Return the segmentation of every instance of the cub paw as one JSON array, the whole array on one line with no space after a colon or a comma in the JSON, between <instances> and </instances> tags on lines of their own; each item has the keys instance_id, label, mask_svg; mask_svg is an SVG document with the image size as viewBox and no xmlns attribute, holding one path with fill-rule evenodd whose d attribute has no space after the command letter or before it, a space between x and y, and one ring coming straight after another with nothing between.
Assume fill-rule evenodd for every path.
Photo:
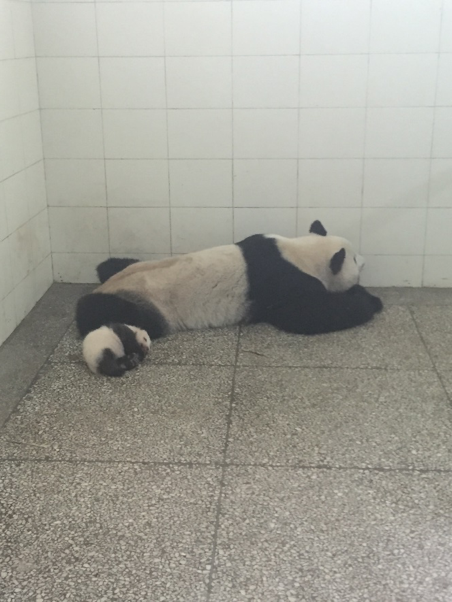
<instances>
[{"instance_id":1,"label":"cub paw","mask_svg":"<svg viewBox=\"0 0 452 602\"><path fill-rule=\"evenodd\" d=\"M134 353L124 357L121 361L121 365L127 370L131 370L135 368L139 365L140 361L138 354Z\"/></svg>"}]
</instances>

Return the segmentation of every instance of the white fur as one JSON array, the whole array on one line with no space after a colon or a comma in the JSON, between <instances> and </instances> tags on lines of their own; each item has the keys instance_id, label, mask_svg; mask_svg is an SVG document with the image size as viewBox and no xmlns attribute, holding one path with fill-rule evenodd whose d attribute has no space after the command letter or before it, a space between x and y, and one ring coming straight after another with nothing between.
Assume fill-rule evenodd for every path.
<instances>
[{"instance_id":1,"label":"white fur","mask_svg":"<svg viewBox=\"0 0 452 602\"><path fill-rule=\"evenodd\" d=\"M350 242L342 237L334 236L322 236L315 234L296 238L272 237L276 239L282 256L304 272L319 279L330 292L338 292L347 290L358 283L360 273L365 263L363 257L355 253ZM343 248L345 251L345 258L341 270L335 276L330 269L331 258Z\"/></svg>"},{"instance_id":2,"label":"white fur","mask_svg":"<svg viewBox=\"0 0 452 602\"><path fill-rule=\"evenodd\" d=\"M222 326L239 323L247 315L247 286L246 263L239 247L235 245L226 245L160 261L140 262L129 266L97 288L95 292L114 293L124 290L134 291L151 300L167 321L171 331ZM319 279L329 291L345 291L358 282L363 260L355 254L349 241L340 237L311 235L291 239L276 235L268 236L275 239L282 256L301 270ZM337 275L333 275L330 266L331 257L343 248L347 251L342 268Z\"/></svg>"},{"instance_id":3,"label":"white fur","mask_svg":"<svg viewBox=\"0 0 452 602\"><path fill-rule=\"evenodd\" d=\"M96 290L100 292L113 293L124 288L141 293L151 300L164 316L168 323L171 331L212 327L235 324L245 317L247 308L247 287L246 264L239 248L235 244L213 248L162 261L133 264L111 278Z\"/></svg>"},{"instance_id":4,"label":"white fur","mask_svg":"<svg viewBox=\"0 0 452 602\"><path fill-rule=\"evenodd\" d=\"M90 370L94 373L98 373L98 367L105 349L110 349L117 359L124 356L124 348L121 341L111 328L107 326L103 326L87 334L83 342L83 356ZM146 331L140 329L134 326L126 325L134 332L138 342L145 352L149 351L150 345L150 338Z\"/></svg>"}]
</instances>

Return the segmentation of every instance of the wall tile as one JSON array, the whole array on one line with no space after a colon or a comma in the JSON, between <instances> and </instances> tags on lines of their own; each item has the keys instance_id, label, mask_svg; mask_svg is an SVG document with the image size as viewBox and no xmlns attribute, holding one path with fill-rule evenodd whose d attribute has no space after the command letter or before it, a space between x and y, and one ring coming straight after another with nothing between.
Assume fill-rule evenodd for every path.
<instances>
[{"instance_id":1,"label":"wall tile","mask_svg":"<svg viewBox=\"0 0 452 602\"><path fill-rule=\"evenodd\" d=\"M108 213L110 235L111 253L170 253L170 225L169 210L162 208L109 208Z\"/></svg>"},{"instance_id":2,"label":"wall tile","mask_svg":"<svg viewBox=\"0 0 452 602\"><path fill-rule=\"evenodd\" d=\"M53 266L53 272L55 281L60 282L83 283L98 283L98 278L96 272L96 266L110 256L106 253L67 253L53 252L52 256Z\"/></svg>"},{"instance_id":3,"label":"wall tile","mask_svg":"<svg viewBox=\"0 0 452 602\"><path fill-rule=\"evenodd\" d=\"M429 159L380 159L374 160L370 159L365 161L363 201L363 206L374 207L422 207L427 205L430 164Z\"/></svg>"},{"instance_id":4,"label":"wall tile","mask_svg":"<svg viewBox=\"0 0 452 602\"><path fill-rule=\"evenodd\" d=\"M168 56L226 56L231 54L231 8L229 2L207 2L203 3L187 2L172 2L165 5L165 26L166 52Z\"/></svg>"},{"instance_id":5,"label":"wall tile","mask_svg":"<svg viewBox=\"0 0 452 602\"><path fill-rule=\"evenodd\" d=\"M452 207L452 159L432 159L431 164L429 203L430 207Z\"/></svg>"},{"instance_id":6,"label":"wall tile","mask_svg":"<svg viewBox=\"0 0 452 602\"><path fill-rule=\"evenodd\" d=\"M299 161L299 207L329 207L333 208L348 207L360 207L361 203L363 180L363 159L307 159Z\"/></svg>"},{"instance_id":7,"label":"wall tile","mask_svg":"<svg viewBox=\"0 0 452 602\"><path fill-rule=\"evenodd\" d=\"M370 0L347 0L347 2L338 2L334 0L303 0L302 7L302 22L301 53L306 54L356 54L368 52L370 11Z\"/></svg>"},{"instance_id":8,"label":"wall tile","mask_svg":"<svg viewBox=\"0 0 452 602\"><path fill-rule=\"evenodd\" d=\"M235 2L233 13L233 55L294 55L299 53L300 24L300 2L288 0L282 2L275 0L268 0L264 2L256 0L251 0L244 2Z\"/></svg>"},{"instance_id":9,"label":"wall tile","mask_svg":"<svg viewBox=\"0 0 452 602\"><path fill-rule=\"evenodd\" d=\"M452 208L432 208L428 210L425 252L426 255L452 255L452 238L450 234L452 226Z\"/></svg>"},{"instance_id":10,"label":"wall tile","mask_svg":"<svg viewBox=\"0 0 452 602\"><path fill-rule=\"evenodd\" d=\"M125 3L117 2L107 3L96 4L99 51L100 56L124 57L137 56L145 57L154 56L164 56L163 12L163 3L129 2Z\"/></svg>"},{"instance_id":11,"label":"wall tile","mask_svg":"<svg viewBox=\"0 0 452 602\"><path fill-rule=\"evenodd\" d=\"M248 160L236 159L234 163L234 207L295 207L297 203L297 163L296 159L280 160L260 160L252 159Z\"/></svg>"},{"instance_id":12,"label":"wall tile","mask_svg":"<svg viewBox=\"0 0 452 602\"><path fill-rule=\"evenodd\" d=\"M41 116L40 111L34 111L34 112L23 115L19 118L18 127L21 131L19 136L21 144L23 141L23 150L22 154L25 166L29 166L43 159L42 131L41 130Z\"/></svg>"},{"instance_id":13,"label":"wall tile","mask_svg":"<svg viewBox=\"0 0 452 602\"><path fill-rule=\"evenodd\" d=\"M104 161L95 159L83 160L73 159L75 160L47 159L45 163L48 201L49 206L76 206L81 207L88 206L106 206L106 200Z\"/></svg>"},{"instance_id":14,"label":"wall tile","mask_svg":"<svg viewBox=\"0 0 452 602\"><path fill-rule=\"evenodd\" d=\"M232 112L228 110L177 110L168 112L169 158L206 159L217 159L232 158Z\"/></svg>"},{"instance_id":15,"label":"wall tile","mask_svg":"<svg viewBox=\"0 0 452 602\"><path fill-rule=\"evenodd\" d=\"M29 218L33 218L47 208L47 198L45 174L43 160L25 169L25 178L26 194Z\"/></svg>"},{"instance_id":16,"label":"wall tile","mask_svg":"<svg viewBox=\"0 0 452 602\"><path fill-rule=\"evenodd\" d=\"M178 208L171 209L172 245L172 253L185 253L220 245L232 243L233 236L232 219L232 208Z\"/></svg>"},{"instance_id":17,"label":"wall tile","mask_svg":"<svg viewBox=\"0 0 452 602\"><path fill-rule=\"evenodd\" d=\"M452 54L443 54L439 56L438 81L436 103L439 106L452 106Z\"/></svg>"},{"instance_id":18,"label":"wall tile","mask_svg":"<svg viewBox=\"0 0 452 602\"><path fill-rule=\"evenodd\" d=\"M49 221L53 252L79 253L102 252L108 252L108 236L107 213L106 208L76 207L49 207Z\"/></svg>"},{"instance_id":19,"label":"wall tile","mask_svg":"<svg viewBox=\"0 0 452 602\"><path fill-rule=\"evenodd\" d=\"M166 116L164 110L108 110L103 113L105 156L112 159L142 159L167 158L167 131Z\"/></svg>"},{"instance_id":20,"label":"wall tile","mask_svg":"<svg viewBox=\"0 0 452 602\"><path fill-rule=\"evenodd\" d=\"M299 57L293 56L262 56L256 57L250 56L248 57L235 57L233 65L233 85L234 95L233 100L235 108L289 108L298 106Z\"/></svg>"},{"instance_id":21,"label":"wall tile","mask_svg":"<svg viewBox=\"0 0 452 602\"><path fill-rule=\"evenodd\" d=\"M441 14L441 0L398 0L372 0L372 14L370 52L385 53L409 53L432 52L438 51Z\"/></svg>"},{"instance_id":22,"label":"wall tile","mask_svg":"<svg viewBox=\"0 0 452 602\"><path fill-rule=\"evenodd\" d=\"M281 208L234 208L234 241L238 242L254 234L277 234L281 236L294 237L296 234L296 208Z\"/></svg>"},{"instance_id":23,"label":"wall tile","mask_svg":"<svg viewBox=\"0 0 452 602\"><path fill-rule=\"evenodd\" d=\"M368 105L376 107L421 107L434 105L437 66L438 56L431 54L409 54L401 55L370 55L369 76Z\"/></svg>"},{"instance_id":24,"label":"wall tile","mask_svg":"<svg viewBox=\"0 0 452 602\"><path fill-rule=\"evenodd\" d=\"M171 207L232 207L232 160L172 160L169 165L170 173Z\"/></svg>"},{"instance_id":25,"label":"wall tile","mask_svg":"<svg viewBox=\"0 0 452 602\"><path fill-rule=\"evenodd\" d=\"M10 240L6 238L0 242L0 300L2 300L13 290L13 283L12 262L10 254Z\"/></svg>"},{"instance_id":26,"label":"wall tile","mask_svg":"<svg viewBox=\"0 0 452 602\"><path fill-rule=\"evenodd\" d=\"M426 256L424 262L424 268L422 286L431 287L452 287L452 264L450 256Z\"/></svg>"},{"instance_id":27,"label":"wall tile","mask_svg":"<svg viewBox=\"0 0 452 602\"><path fill-rule=\"evenodd\" d=\"M368 62L368 56L300 56L300 107L363 107L366 103L366 93Z\"/></svg>"},{"instance_id":28,"label":"wall tile","mask_svg":"<svg viewBox=\"0 0 452 602\"><path fill-rule=\"evenodd\" d=\"M366 255L365 260L366 262L359 282L364 286L385 287L401 286L410 287L416 287L421 286L422 282L423 260L422 256L414 256Z\"/></svg>"},{"instance_id":29,"label":"wall tile","mask_svg":"<svg viewBox=\"0 0 452 602\"><path fill-rule=\"evenodd\" d=\"M166 62L166 68L168 103L168 108L230 108L232 104L232 59L228 57L167 57Z\"/></svg>"},{"instance_id":30,"label":"wall tile","mask_svg":"<svg viewBox=\"0 0 452 602\"><path fill-rule=\"evenodd\" d=\"M234 109L234 158L276 159L297 158L297 134L298 112L294 109Z\"/></svg>"},{"instance_id":31,"label":"wall tile","mask_svg":"<svg viewBox=\"0 0 452 602\"><path fill-rule=\"evenodd\" d=\"M134 58L101 58L100 63L102 98L103 109L150 109L166 107L164 62L164 58Z\"/></svg>"},{"instance_id":32,"label":"wall tile","mask_svg":"<svg viewBox=\"0 0 452 602\"><path fill-rule=\"evenodd\" d=\"M425 209L364 208L362 218L361 250L364 255L422 255L424 247L425 215Z\"/></svg>"},{"instance_id":33,"label":"wall tile","mask_svg":"<svg viewBox=\"0 0 452 602\"><path fill-rule=\"evenodd\" d=\"M90 159L103 158L102 122L100 110L43 110L41 114L43 137L44 154L46 159Z\"/></svg>"},{"instance_id":34,"label":"wall tile","mask_svg":"<svg viewBox=\"0 0 452 602\"><path fill-rule=\"evenodd\" d=\"M10 234L27 222L29 218L29 214L27 201L26 182L25 171L21 171L4 181L3 186L3 191L6 209L8 229Z\"/></svg>"},{"instance_id":35,"label":"wall tile","mask_svg":"<svg viewBox=\"0 0 452 602\"><path fill-rule=\"evenodd\" d=\"M59 57L70 56L77 57L97 55L97 46L95 12L94 4L78 3L57 4L45 3L32 3L35 37L36 55L40 57Z\"/></svg>"},{"instance_id":36,"label":"wall tile","mask_svg":"<svg viewBox=\"0 0 452 602\"><path fill-rule=\"evenodd\" d=\"M343 109L304 109L300 111L299 138L299 158L362 158L364 143L365 109Z\"/></svg>"},{"instance_id":37,"label":"wall tile","mask_svg":"<svg viewBox=\"0 0 452 602\"><path fill-rule=\"evenodd\" d=\"M452 158L452 107L447 108L436 108L435 113L432 156L436 158Z\"/></svg>"},{"instance_id":38,"label":"wall tile","mask_svg":"<svg viewBox=\"0 0 452 602\"><path fill-rule=\"evenodd\" d=\"M10 2L9 5L11 8L14 45L14 54L16 58L26 58L35 56L34 36L32 12L32 2Z\"/></svg>"},{"instance_id":39,"label":"wall tile","mask_svg":"<svg viewBox=\"0 0 452 602\"><path fill-rule=\"evenodd\" d=\"M384 109L368 108L365 156L369 158L425 158L430 156L433 124L433 108L390 108Z\"/></svg>"},{"instance_id":40,"label":"wall tile","mask_svg":"<svg viewBox=\"0 0 452 602\"><path fill-rule=\"evenodd\" d=\"M169 205L168 165L166 160L107 160L106 165L108 203L109 207L160 207Z\"/></svg>"},{"instance_id":41,"label":"wall tile","mask_svg":"<svg viewBox=\"0 0 452 602\"><path fill-rule=\"evenodd\" d=\"M443 10L442 23L440 43L440 48L441 52L452 52L452 0L443 0Z\"/></svg>"},{"instance_id":42,"label":"wall tile","mask_svg":"<svg viewBox=\"0 0 452 602\"><path fill-rule=\"evenodd\" d=\"M39 90L41 109L83 109L100 108L99 62L97 58L41 58L37 61L39 77Z\"/></svg>"},{"instance_id":43,"label":"wall tile","mask_svg":"<svg viewBox=\"0 0 452 602\"><path fill-rule=\"evenodd\" d=\"M361 209L355 208L299 208L298 213L298 236L308 235L310 226L314 220L320 220L329 234L340 236L349 240L357 250L359 249L360 239Z\"/></svg>"}]
</instances>

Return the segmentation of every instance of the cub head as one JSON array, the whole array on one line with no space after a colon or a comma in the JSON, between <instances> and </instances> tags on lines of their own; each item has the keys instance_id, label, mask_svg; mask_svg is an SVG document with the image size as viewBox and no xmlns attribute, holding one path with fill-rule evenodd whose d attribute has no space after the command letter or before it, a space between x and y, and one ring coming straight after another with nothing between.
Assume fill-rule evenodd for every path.
<instances>
[{"instance_id":1,"label":"cub head","mask_svg":"<svg viewBox=\"0 0 452 602\"><path fill-rule=\"evenodd\" d=\"M150 337L146 331L137 327L128 325L128 326L134 333L136 339L142 350L144 354L148 353L150 349L151 343Z\"/></svg>"},{"instance_id":2,"label":"cub head","mask_svg":"<svg viewBox=\"0 0 452 602\"><path fill-rule=\"evenodd\" d=\"M317 220L311 224L309 237L302 237L310 239L309 243L306 248L310 261L311 270L315 272L310 274L320 279L329 291L346 291L359 282L360 273L365 263L363 257L356 253L349 241L341 237L327 235L327 232L321 222Z\"/></svg>"}]
</instances>

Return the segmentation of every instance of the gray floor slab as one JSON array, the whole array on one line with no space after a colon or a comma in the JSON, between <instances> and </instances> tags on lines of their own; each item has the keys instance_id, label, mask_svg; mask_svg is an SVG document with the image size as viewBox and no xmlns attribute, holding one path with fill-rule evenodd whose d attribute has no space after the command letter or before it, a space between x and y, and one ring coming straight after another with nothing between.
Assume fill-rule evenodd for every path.
<instances>
[{"instance_id":1,"label":"gray floor slab","mask_svg":"<svg viewBox=\"0 0 452 602\"><path fill-rule=\"evenodd\" d=\"M439 474L369 473L362 471L313 471L255 468L228 468L226 475L211 602L312 602L427 602L449 602L452 598L452 529L451 508L452 476Z\"/></svg>"},{"instance_id":2,"label":"gray floor slab","mask_svg":"<svg viewBox=\"0 0 452 602\"><path fill-rule=\"evenodd\" d=\"M0 558L1 600L12 602L59 602L69 600L88 602L205 601L207 580L210 567L220 473L215 468L155 467L131 465L41 463L0 463L0 486L2 510Z\"/></svg>"},{"instance_id":3,"label":"gray floor slab","mask_svg":"<svg viewBox=\"0 0 452 602\"><path fill-rule=\"evenodd\" d=\"M245 368L237 370L230 437L227 459L231 462L300 465L319 465L367 467L452 469L452 429L450 405L439 380L434 372L389 372L378 370L349 370L282 368Z\"/></svg>"},{"instance_id":4,"label":"gray floor slab","mask_svg":"<svg viewBox=\"0 0 452 602\"><path fill-rule=\"evenodd\" d=\"M235 364L238 336L238 327L231 327L178 333L152 342L151 350L146 361L154 365L168 364L177 365L231 365ZM82 354L82 340L77 331L74 323L64 337L52 356L51 361L57 362L66 361L83 361Z\"/></svg>"},{"instance_id":5,"label":"gray floor slab","mask_svg":"<svg viewBox=\"0 0 452 602\"><path fill-rule=\"evenodd\" d=\"M233 367L175 366L161 366L145 365L119 379L101 377L91 374L83 364L74 363L51 364L26 398L13 414L0 434L0 457L75 459L129 461L161 461L212 462L221 460L226 432L226 418L229 409Z\"/></svg>"},{"instance_id":6,"label":"gray floor slab","mask_svg":"<svg viewBox=\"0 0 452 602\"><path fill-rule=\"evenodd\" d=\"M341 332L310 337L283 333L267 325L250 326L243 329L241 334L238 364L245 366L273 366L338 367L359 368L376 367L394 369L419 369L432 368L432 364L419 336L408 307L393 306L387 308L370 323L361 327Z\"/></svg>"},{"instance_id":7,"label":"gray floor slab","mask_svg":"<svg viewBox=\"0 0 452 602\"><path fill-rule=\"evenodd\" d=\"M431 358L437 367L447 370L452 367L452 307L431 306L431 307L416 306L412 309L415 320L424 341L430 353Z\"/></svg>"},{"instance_id":8,"label":"gray floor slab","mask_svg":"<svg viewBox=\"0 0 452 602\"><path fill-rule=\"evenodd\" d=\"M385 305L452 305L452 288L416 288L404 287L378 288L368 288L374 294L381 297Z\"/></svg>"},{"instance_id":9,"label":"gray floor slab","mask_svg":"<svg viewBox=\"0 0 452 602\"><path fill-rule=\"evenodd\" d=\"M1 426L25 393L35 377L73 320L76 300L83 294L91 290L92 285L78 285L54 284L4 344L0 348L0 424Z\"/></svg>"}]
</instances>

